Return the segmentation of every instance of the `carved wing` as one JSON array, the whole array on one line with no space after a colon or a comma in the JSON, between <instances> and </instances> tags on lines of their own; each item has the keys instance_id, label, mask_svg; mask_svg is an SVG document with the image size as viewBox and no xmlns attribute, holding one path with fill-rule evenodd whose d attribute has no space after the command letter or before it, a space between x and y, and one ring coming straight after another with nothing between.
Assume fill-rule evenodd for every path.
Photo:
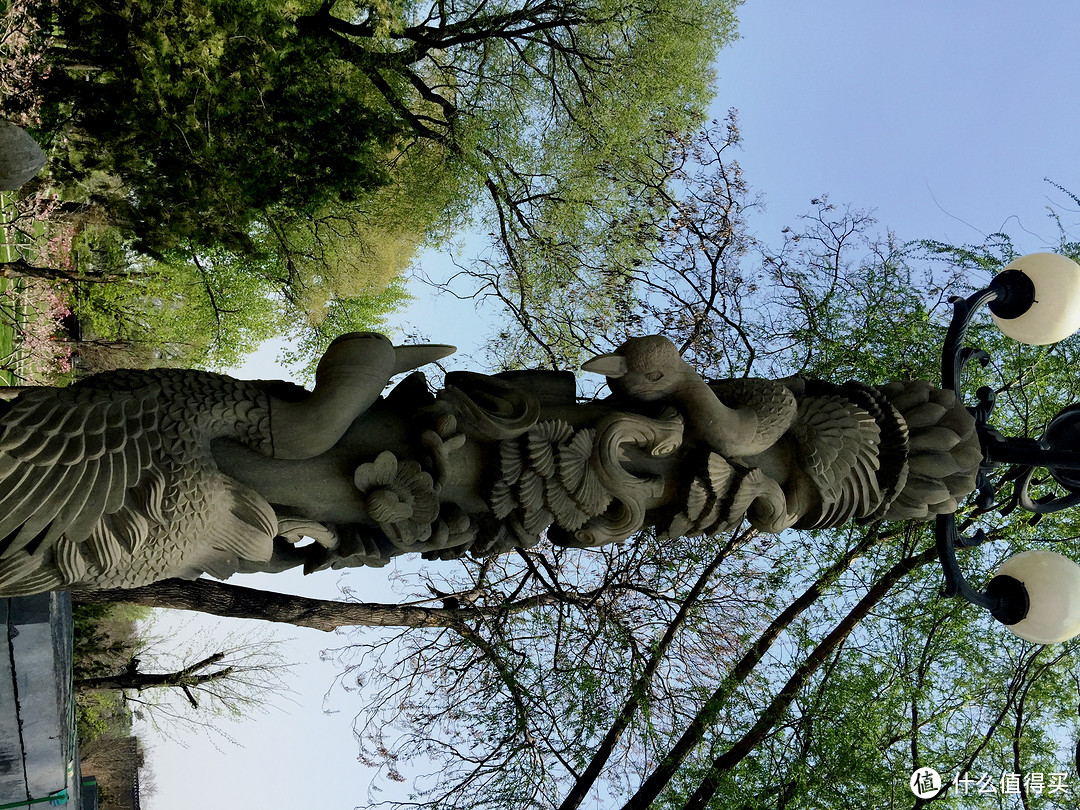
<instances>
[{"instance_id":1,"label":"carved wing","mask_svg":"<svg viewBox=\"0 0 1080 810\"><path fill-rule=\"evenodd\" d=\"M800 402L798 416L791 430L799 448L799 466L816 488L821 500L820 510L806 515L796 525L801 528L817 528L838 525L876 508L882 498L877 476L880 429L872 415L843 396L809 396Z\"/></svg>"},{"instance_id":2,"label":"carved wing","mask_svg":"<svg viewBox=\"0 0 1080 810\"><path fill-rule=\"evenodd\" d=\"M144 540L148 526L146 515L159 506L162 487L160 473L151 466L155 450L161 445L158 424L159 385L150 382L132 390L105 390L87 386L33 389L17 397L0 417L0 593L11 594L36 592L77 582L91 563L103 569Z\"/></svg>"}]
</instances>

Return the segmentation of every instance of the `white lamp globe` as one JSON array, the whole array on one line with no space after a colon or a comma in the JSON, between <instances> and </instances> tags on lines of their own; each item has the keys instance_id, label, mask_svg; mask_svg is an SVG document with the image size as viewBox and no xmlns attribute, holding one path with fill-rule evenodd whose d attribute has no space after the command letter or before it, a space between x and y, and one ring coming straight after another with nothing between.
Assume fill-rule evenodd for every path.
<instances>
[{"instance_id":1,"label":"white lamp globe","mask_svg":"<svg viewBox=\"0 0 1080 810\"><path fill-rule=\"evenodd\" d=\"M1008 576L1020 581L1027 591L1030 603L1027 616L1018 623L1006 626L1012 633L1028 641L1043 644L1059 643L1080 634L1080 565L1058 553L1045 550L1032 550L1010 557L997 571L997 576Z\"/></svg>"},{"instance_id":2,"label":"white lamp globe","mask_svg":"<svg viewBox=\"0 0 1080 810\"><path fill-rule=\"evenodd\" d=\"M1014 318L1005 318L992 315L994 322L1005 335L1020 342L1035 345L1043 345L1058 342L1080 330L1080 265L1067 257L1051 253L1035 253L1018 258L1005 267L1001 272L1012 270L1019 271L1029 278L1035 289L1035 301L1027 311Z\"/></svg>"}]
</instances>

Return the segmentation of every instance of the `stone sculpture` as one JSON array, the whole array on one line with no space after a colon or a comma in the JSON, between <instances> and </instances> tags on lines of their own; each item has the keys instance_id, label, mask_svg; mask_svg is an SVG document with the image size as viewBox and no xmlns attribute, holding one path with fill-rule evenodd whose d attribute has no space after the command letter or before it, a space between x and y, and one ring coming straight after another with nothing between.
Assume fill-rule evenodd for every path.
<instances>
[{"instance_id":1,"label":"stone sculpture","mask_svg":"<svg viewBox=\"0 0 1080 810\"><path fill-rule=\"evenodd\" d=\"M5 121L0 121L0 191L16 190L36 176L45 164L46 156L33 138L20 127Z\"/></svg>"},{"instance_id":2,"label":"stone sculpture","mask_svg":"<svg viewBox=\"0 0 1080 810\"><path fill-rule=\"evenodd\" d=\"M972 491L982 457L973 419L952 394L919 381L873 387L803 379L703 381L662 336L635 338L582 367L607 377L612 393L605 399L579 403L572 372L448 373L444 387L434 393L416 371L383 396L390 378L453 352L448 346L395 346L378 334L351 334L335 340L320 364L313 393L285 383L239 381L206 372L174 370L108 372L63 389L28 389L0 407L0 596L74 587L135 587L165 578L285 570L384 564L397 553L418 552L431 559L493 554L537 543L544 534L557 545L588 546L621 541L647 527L669 537L717 534L747 519L762 531L836 526L851 520L926 518L956 510L958 500Z\"/></svg>"}]
</instances>

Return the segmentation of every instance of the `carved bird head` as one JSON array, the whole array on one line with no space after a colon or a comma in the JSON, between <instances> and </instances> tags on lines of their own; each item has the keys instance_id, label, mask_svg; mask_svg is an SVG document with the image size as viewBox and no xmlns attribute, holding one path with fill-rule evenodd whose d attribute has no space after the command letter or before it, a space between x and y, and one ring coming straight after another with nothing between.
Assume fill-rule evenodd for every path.
<instances>
[{"instance_id":1,"label":"carved bird head","mask_svg":"<svg viewBox=\"0 0 1080 810\"><path fill-rule=\"evenodd\" d=\"M656 401L670 397L689 387L700 387L705 385L693 368L683 360L674 344L663 336L654 335L630 338L612 353L595 357L583 364L582 370L605 375L613 392L642 401Z\"/></svg>"},{"instance_id":2,"label":"carved bird head","mask_svg":"<svg viewBox=\"0 0 1080 810\"><path fill-rule=\"evenodd\" d=\"M629 339L612 353L596 357L583 364L583 370L606 375L612 392L642 402L667 401L687 417L688 434L726 458L756 455L771 447L788 428L795 417L797 406L792 392L781 383L764 380L733 381L720 389L729 395L730 405L722 401L714 387L704 381L692 367L682 359L674 344L665 337L655 335Z\"/></svg>"}]
</instances>

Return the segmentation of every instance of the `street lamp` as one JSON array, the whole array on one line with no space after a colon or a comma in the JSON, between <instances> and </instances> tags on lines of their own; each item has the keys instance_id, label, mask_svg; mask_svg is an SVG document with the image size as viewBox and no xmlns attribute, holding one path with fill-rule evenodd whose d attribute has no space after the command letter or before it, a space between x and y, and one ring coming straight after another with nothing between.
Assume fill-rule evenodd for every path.
<instances>
[{"instance_id":1,"label":"street lamp","mask_svg":"<svg viewBox=\"0 0 1080 810\"><path fill-rule=\"evenodd\" d=\"M965 298L953 298L954 312L946 337L942 359L942 387L961 393L961 374L966 363L974 358L985 365L990 359L986 353L962 345L974 313L986 304L998 328L1007 336L1026 344L1041 345L1057 342L1080 330L1080 265L1065 257L1041 252L1014 260L995 277L987 288ZM1024 552L1007 560L981 593L968 584L956 560L955 549L978 545L987 539L981 528L970 538L959 533L955 514L938 515L936 534L938 551L944 571L946 596L958 596L987 609L1015 635L1035 643L1055 643L1080 635L1080 565L1055 552L1041 550ZM991 509L996 494L989 473L1000 464L1013 465L1014 503L1031 512L1045 514L1080 504L1080 436L1080 405L1067 406L1051 421L1040 439L1004 437L988 423L995 402L991 389L984 387L976 391L977 404L969 408L975 418L983 459L978 475L976 504L982 511ZM1044 468L1068 495L1033 499L1027 492L1035 469Z\"/></svg>"}]
</instances>

